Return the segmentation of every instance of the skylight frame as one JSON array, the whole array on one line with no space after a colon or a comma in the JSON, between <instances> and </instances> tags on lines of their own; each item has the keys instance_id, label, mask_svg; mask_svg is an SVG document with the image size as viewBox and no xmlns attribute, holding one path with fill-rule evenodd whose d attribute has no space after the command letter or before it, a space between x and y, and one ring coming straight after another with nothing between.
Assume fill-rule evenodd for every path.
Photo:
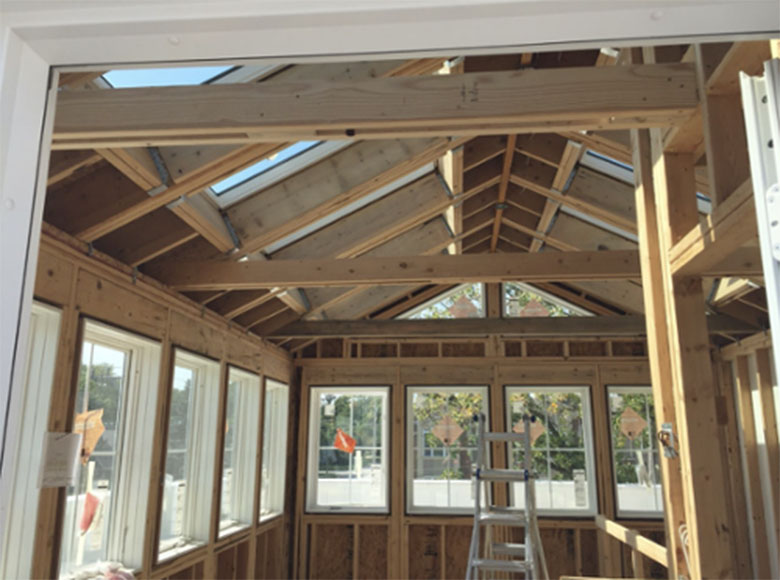
<instances>
[{"instance_id":1,"label":"skylight frame","mask_svg":"<svg viewBox=\"0 0 780 580\"><path fill-rule=\"evenodd\" d=\"M243 199L270 187L317 162L323 160L355 143L350 140L334 140L332 141L324 141L279 164L275 165L255 176L226 190L220 194L215 193L210 186L206 190L221 210L228 209Z\"/></svg>"}]
</instances>

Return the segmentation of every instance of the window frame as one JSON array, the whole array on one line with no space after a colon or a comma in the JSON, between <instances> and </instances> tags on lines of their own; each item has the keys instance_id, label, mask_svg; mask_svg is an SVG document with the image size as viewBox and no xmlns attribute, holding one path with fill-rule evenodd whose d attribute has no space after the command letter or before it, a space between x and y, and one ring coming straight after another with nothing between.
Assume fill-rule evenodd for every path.
<instances>
[{"instance_id":1,"label":"window frame","mask_svg":"<svg viewBox=\"0 0 780 580\"><path fill-rule=\"evenodd\" d=\"M212 539L211 526L215 478L221 477L221 469L216 470L216 453L221 440L220 429L224 427L224 417L220 417L218 411L220 395L227 379L227 374L219 360L174 345L171 351L171 371L167 387L168 411L164 436L165 446L165 454L162 464L162 495L157 523L158 529L156 551L156 565L168 563L180 556L208 544ZM197 448L203 445L202 441L205 437L205 447L199 452L205 460L202 465L193 466L188 463L186 469L188 486L190 481L194 481L192 494L188 494L184 511L188 511L190 502L196 505L193 511L195 523L186 522L182 524L182 536L165 541L174 545L163 547L163 540L160 539L163 519L164 485L169 450L171 399L174 387L175 371L177 366L193 370L206 369L206 376L213 380L214 389L211 416L199 415L197 420L205 422L200 429L194 430L188 427L188 437L185 451L189 451L190 443L189 437L193 431L197 434L198 444L192 447ZM207 413L210 401L200 398L189 405L188 412L188 426L193 419L193 413ZM184 532L188 526L195 526L199 537ZM208 438L209 429L212 437L210 442ZM180 356L185 364L179 364ZM195 496L202 501L192 500ZM174 544L183 541L179 546ZM203 487L206 491L200 492ZM207 384L205 378L203 384Z\"/></svg>"},{"instance_id":2,"label":"window frame","mask_svg":"<svg viewBox=\"0 0 780 580\"><path fill-rule=\"evenodd\" d=\"M258 523L265 523L284 515L287 478L287 452L290 440L289 434L290 426L290 384L267 376L264 379L263 401L262 444L261 450L260 481L258 489L258 512L257 519ZM276 431L272 437L282 437L284 441L283 452L273 459L281 463L282 469L273 471L281 474L281 481L277 480L275 484L270 479L268 496L272 497L274 493L281 493L281 511L274 511L268 514L263 515L262 474L267 458L264 448L266 444L266 411L268 402L268 392L283 391L285 395L284 405L286 412L282 415L274 415L279 417L283 416L283 428ZM271 443L279 443L278 438ZM278 486L278 490L274 489L274 485ZM270 382L274 385L269 389ZM271 468L278 467L271 464Z\"/></svg>"},{"instance_id":3,"label":"window frame","mask_svg":"<svg viewBox=\"0 0 780 580\"><path fill-rule=\"evenodd\" d=\"M149 499L149 481L153 457L154 429L158 399L160 395L159 378L163 355L162 343L134 332L87 317L82 317L80 342L77 348L75 365L80 369L85 342L127 352L125 364L126 382L122 388L118 410L117 446L115 452L115 486L112 490L109 509L111 526L107 532L106 560L93 564L82 564L73 571L96 569L107 562L120 562L125 568L138 569L143 565L146 510ZM64 539L67 520L63 515L59 566L61 570L66 547ZM138 428L138 421L146 418L147 428ZM112 530L125 529L122 535ZM71 408L72 416L76 416L76 408ZM76 372L75 380L79 380L80 372Z\"/></svg>"},{"instance_id":4,"label":"window frame","mask_svg":"<svg viewBox=\"0 0 780 580\"><path fill-rule=\"evenodd\" d=\"M545 508L537 507L537 513L541 516L556 518L588 518L597 514L599 509L598 496L598 465L596 461L592 397L592 385L529 385L507 384L504 387L504 395L505 419L508 431L512 429L512 409L509 397L514 392L545 393L580 393L582 402L583 440L583 449L585 456L586 473L588 474L588 499L590 505L588 509L569 509ZM509 485L509 504L514 507L514 485ZM513 450L511 445L507 445L506 455L507 465L511 465L511 455Z\"/></svg>"},{"instance_id":5,"label":"window frame","mask_svg":"<svg viewBox=\"0 0 780 580\"><path fill-rule=\"evenodd\" d=\"M615 515L619 519L662 520L665 516L663 492L663 477L656 482L661 488L661 510L641 511L621 510L619 504L617 474L615 460L617 451L612 431L612 412L610 404L610 394L615 393L641 394L648 395L652 398L653 394L651 385L640 385L610 384L606 387L606 407L607 411L610 449L610 467L612 474L613 487L612 487L615 505ZM652 454L657 454L660 468L661 453L655 433L659 427L648 424L650 431L650 437Z\"/></svg>"},{"instance_id":6,"label":"window frame","mask_svg":"<svg viewBox=\"0 0 780 580\"><path fill-rule=\"evenodd\" d=\"M54 383L62 322L62 310L34 300L31 306L29 332L27 339L22 399L20 419L16 426L19 441L26 442L26 449L42 449L48 428L49 405ZM10 485L9 504L17 507L8 511L0 546L0 553L5 554L0 560L0 576L8 578L23 578L31 576L38 505L38 478L43 457L19 448L9 460Z\"/></svg>"},{"instance_id":7,"label":"window frame","mask_svg":"<svg viewBox=\"0 0 780 580\"><path fill-rule=\"evenodd\" d=\"M264 393L262 377L258 374L228 363L226 375L225 413L221 421L221 452L219 510L219 519L217 529L217 539L221 540L235 533L248 529L253 526L255 505L254 501L257 484L257 464L260 433L262 429L261 412ZM247 514L243 520L239 514L233 519L226 520L222 517L225 470L224 460L225 454L227 415L227 401L230 395L230 387L232 382L237 382L246 388L257 389L257 400L255 405L239 392L239 398L236 403L238 412L236 434L238 441L233 439L233 466L237 456L240 463L247 466L247 471L239 474L238 486L235 481L231 482L231 504L234 492L241 494L238 511ZM250 380L251 384L242 383ZM247 427L243 421L249 422Z\"/></svg>"},{"instance_id":8,"label":"window frame","mask_svg":"<svg viewBox=\"0 0 780 580\"><path fill-rule=\"evenodd\" d=\"M405 406L406 417L404 435L406 440L405 449L406 456L404 464L405 472L405 515L465 515L474 513L474 506L464 507L415 506L413 494L414 474L414 444L412 434L414 421L413 412L413 393L418 392L425 392L440 393L450 391L454 393L484 390L483 397L483 412L486 419L485 429L490 432L490 411L491 407L490 394L491 389L489 384L471 385L406 385L404 390L406 399ZM488 466L491 462L491 453L488 453L486 459ZM469 482L473 486L473 477Z\"/></svg>"},{"instance_id":9,"label":"window frame","mask_svg":"<svg viewBox=\"0 0 780 580\"><path fill-rule=\"evenodd\" d=\"M336 513L349 514L390 514L391 459L392 447L390 424L391 420L392 385L383 385L310 385L308 391L309 399L307 449L305 504L305 513L320 514ZM382 462L385 471L384 506L371 507L367 506L323 506L316 503L319 465L318 458L320 449L319 444L320 419L319 414L319 393L333 393L354 395L384 395L384 404L382 412L382 452Z\"/></svg>"}]
</instances>

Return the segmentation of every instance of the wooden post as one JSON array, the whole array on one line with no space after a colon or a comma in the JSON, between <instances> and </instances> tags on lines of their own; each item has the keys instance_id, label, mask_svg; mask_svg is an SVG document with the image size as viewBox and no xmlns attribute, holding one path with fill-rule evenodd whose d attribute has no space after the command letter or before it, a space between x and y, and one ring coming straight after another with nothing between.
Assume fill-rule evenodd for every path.
<instances>
[{"instance_id":1,"label":"wooden post","mask_svg":"<svg viewBox=\"0 0 780 580\"><path fill-rule=\"evenodd\" d=\"M657 224L657 213L653 181L649 130L632 130L632 140L634 155L634 172L636 183L636 205L639 239L640 261L648 341L648 345L657 430L665 423L676 424L667 316L667 307L662 280L662 256L659 243ZM680 463L679 459L670 459L661 455L661 465L665 512L666 544L671 557L668 566L669 578L676 578L688 574L677 528L684 522L684 509Z\"/></svg>"}]
</instances>

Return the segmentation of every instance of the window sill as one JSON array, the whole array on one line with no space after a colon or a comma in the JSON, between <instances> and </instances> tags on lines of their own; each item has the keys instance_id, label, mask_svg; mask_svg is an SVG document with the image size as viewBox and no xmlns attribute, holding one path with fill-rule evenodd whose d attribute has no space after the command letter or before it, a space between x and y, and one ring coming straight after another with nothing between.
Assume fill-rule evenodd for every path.
<instances>
[{"instance_id":1,"label":"window sill","mask_svg":"<svg viewBox=\"0 0 780 580\"><path fill-rule=\"evenodd\" d=\"M158 555L158 565L169 563L178 557L205 545L205 542L193 540L188 540L184 538L177 539L173 546L160 551Z\"/></svg>"},{"instance_id":2,"label":"window sill","mask_svg":"<svg viewBox=\"0 0 780 580\"><path fill-rule=\"evenodd\" d=\"M221 525L226 524L224 528L220 528L218 535L218 540L223 540L228 538L233 535L243 531L245 531L251 527L251 524L243 522L237 522L231 521L229 522L222 522Z\"/></svg>"},{"instance_id":3,"label":"window sill","mask_svg":"<svg viewBox=\"0 0 780 580\"><path fill-rule=\"evenodd\" d=\"M135 571L129 568L126 568L119 563L115 562L100 562L83 566L71 572L59 575L60 580L88 580L104 578L106 574L109 570L114 570L118 573L125 573L133 577Z\"/></svg>"}]
</instances>

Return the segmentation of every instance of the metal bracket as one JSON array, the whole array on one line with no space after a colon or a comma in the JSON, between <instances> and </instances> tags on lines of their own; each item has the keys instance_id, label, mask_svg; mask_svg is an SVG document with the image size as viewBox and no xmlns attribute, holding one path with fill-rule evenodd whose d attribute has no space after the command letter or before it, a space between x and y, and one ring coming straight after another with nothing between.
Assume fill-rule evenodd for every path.
<instances>
[{"instance_id":1,"label":"metal bracket","mask_svg":"<svg viewBox=\"0 0 780 580\"><path fill-rule=\"evenodd\" d=\"M657 437L663 448L664 456L669 459L674 459L678 457L676 438L671 423L663 423L661 429L658 433Z\"/></svg>"},{"instance_id":2,"label":"metal bracket","mask_svg":"<svg viewBox=\"0 0 780 580\"><path fill-rule=\"evenodd\" d=\"M766 204L769 237L773 256L776 261L780 261L780 184L776 183L769 187L766 193Z\"/></svg>"}]
</instances>

